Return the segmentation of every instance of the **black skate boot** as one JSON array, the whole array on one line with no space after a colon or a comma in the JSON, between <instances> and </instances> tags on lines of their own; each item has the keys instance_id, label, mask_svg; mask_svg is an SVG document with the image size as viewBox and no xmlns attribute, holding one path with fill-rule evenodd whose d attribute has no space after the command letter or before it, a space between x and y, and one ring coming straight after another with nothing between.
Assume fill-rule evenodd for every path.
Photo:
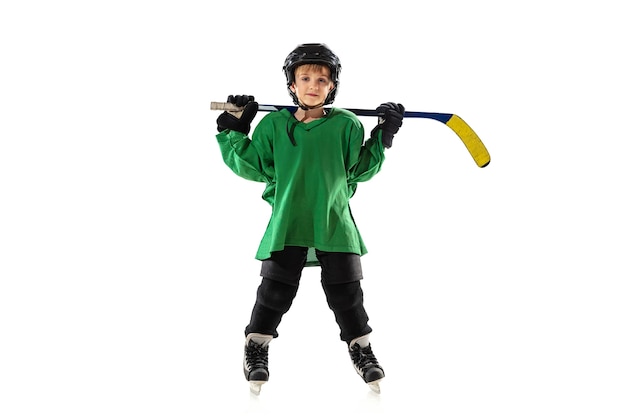
<instances>
[{"instance_id":1,"label":"black skate boot","mask_svg":"<svg viewBox=\"0 0 626 417\"><path fill-rule=\"evenodd\" d=\"M369 341L369 335L365 335L351 341L349 345L349 351L355 370L369 386L374 392L380 393L379 381L383 379L385 375L383 370L372 351Z\"/></svg>"},{"instance_id":2,"label":"black skate boot","mask_svg":"<svg viewBox=\"0 0 626 417\"><path fill-rule=\"evenodd\" d=\"M268 381L269 377L268 362L268 344L274 338L270 335L266 335L257 333L252 333L247 336L244 352L243 369L246 380L250 382L250 391L257 395L260 393L262 384Z\"/></svg>"}]
</instances>

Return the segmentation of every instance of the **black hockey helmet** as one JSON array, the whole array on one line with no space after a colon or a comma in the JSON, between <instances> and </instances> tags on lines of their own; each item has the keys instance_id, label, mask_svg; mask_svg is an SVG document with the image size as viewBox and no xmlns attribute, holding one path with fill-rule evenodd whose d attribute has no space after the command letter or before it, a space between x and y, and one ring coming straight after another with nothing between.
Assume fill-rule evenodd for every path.
<instances>
[{"instance_id":1,"label":"black hockey helmet","mask_svg":"<svg viewBox=\"0 0 626 417\"><path fill-rule=\"evenodd\" d=\"M329 93L323 105L332 103L335 98L339 83L339 77L341 69L341 64L339 59L324 43L307 43L298 45L286 58L283 68L286 78L288 90L295 104L300 105L299 101L295 93L289 88L295 80L295 69L299 66L305 64L322 64L328 66L330 70L330 74L334 87Z\"/></svg>"}]
</instances>

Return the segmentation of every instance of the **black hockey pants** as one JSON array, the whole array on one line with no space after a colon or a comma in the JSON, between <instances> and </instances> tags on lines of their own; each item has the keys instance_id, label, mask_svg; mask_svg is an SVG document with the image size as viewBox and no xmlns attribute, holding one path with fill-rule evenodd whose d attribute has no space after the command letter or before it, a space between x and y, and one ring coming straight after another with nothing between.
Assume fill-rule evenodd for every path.
<instances>
[{"instance_id":1,"label":"black hockey pants","mask_svg":"<svg viewBox=\"0 0 626 417\"><path fill-rule=\"evenodd\" d=\"M360 259L357 254L324 252L318 251L317 255L322 269L321 280L328 304L340 329L340 339L347 342L371 332L371 328L368 324L369 319L363 304L364 297L360 282L362 278ZM245 334L254 333L268 334L278 337L277 328L283 316L290 308L298 290L299 282L306 258L307 248L295 247L286 247L284 251L273 253L270 259L263 261L261 273L263 279L257 290L257 297L251 316L250 322L245 330Z\"/></svg>"}]
</instances>

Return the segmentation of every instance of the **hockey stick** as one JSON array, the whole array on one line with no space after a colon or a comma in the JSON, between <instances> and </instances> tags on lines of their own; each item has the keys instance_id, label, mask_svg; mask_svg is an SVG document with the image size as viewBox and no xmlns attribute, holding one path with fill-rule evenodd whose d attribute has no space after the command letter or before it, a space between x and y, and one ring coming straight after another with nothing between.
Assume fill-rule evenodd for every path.
<instances>
[{"instance_id":1,"label":"hockey stick","mask_svg":"<svg viewBox=\"0 0 626 417\"><path fill-rule=\"evenodd\" d=\"M423 112L405 111L404 118L426 118L435 120L444 124L454 131L464 144L477 165L481 168L486 167L490 162L490 154L481 140L469 125L465 121L455 114ZM243 109L231 103L215 102L211 102L211 110L240 111ZM293 112L296 108L295 106L273 105L263 105L259 104L259 111L279 111L283 109L287 109ZM376 110L345 108L359 116L377 116Z\"/></svg>"}]
</instances>

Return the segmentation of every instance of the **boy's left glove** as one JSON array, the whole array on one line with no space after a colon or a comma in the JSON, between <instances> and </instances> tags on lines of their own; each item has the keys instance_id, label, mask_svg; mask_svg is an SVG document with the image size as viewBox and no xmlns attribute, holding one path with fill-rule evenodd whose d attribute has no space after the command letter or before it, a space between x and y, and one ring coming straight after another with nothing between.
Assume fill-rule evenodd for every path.
<instances>
[{"instance_id":1,"label":"boy's left glove","mask_svg":"<svg viewBox=\"0 0 626 417\"><path fill-rule=\"evenodd\" d=\"M217 128L219 132L228 129L237 131L247 135L250 131L251 127L251 123L258 111L258 103L254 101L254 96L242 95L230 95L227 100L228 102L244 108L243 111L233 112L224 111L217 119Z\"/></svg>"},{"instance_id":2,"label":"boy's left glove","mask_svg":"<svg viewBox=\"0 0 626 417\"><path fill-rule=\"evenodd\" d=\"M385 148L391 148L394 136L402 125L405 109L403 105L398 103L388 102L380 105L376 110L379 124L372 130L372 137L378 130L382 130L382 143Z\"/></svg>"}]
</instances>

